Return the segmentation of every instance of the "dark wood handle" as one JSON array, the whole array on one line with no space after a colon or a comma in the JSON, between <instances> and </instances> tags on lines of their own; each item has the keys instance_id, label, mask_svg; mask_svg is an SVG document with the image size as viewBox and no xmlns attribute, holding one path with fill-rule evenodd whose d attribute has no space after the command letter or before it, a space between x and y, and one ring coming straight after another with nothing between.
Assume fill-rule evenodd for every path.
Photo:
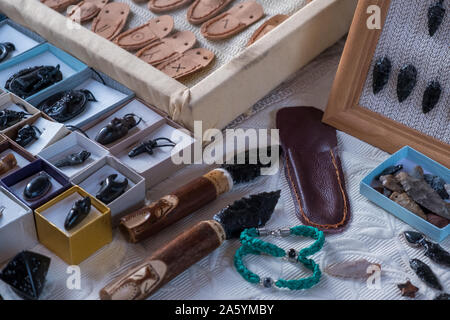
<instances>
[{"instance_id":1,"label":"dark wood handle","mask_svg":"<svg viewBox=\"0 0 450 320\"><path fill-rule=\"evenodd\" d=\"M145 299L154 293L159 289L178 275L203 258L208 255L222 244L225 239L225 233L220 224L213 220L200 222L189 230L183 233L170 242L141 263L125 272L105 287L100 292L100 298L103 300L140 300Z\"/></svg>"},{"instance_id":2,"label":"dark wood handle","mask_svg":"<svg viewBox=\"0 0 450 320\"><path fill-rule=\"evenodd\" d=\"M171 194L164 197L148 206L145 207L122 218L120 222L120 229L130 242L137 243L155 234L170 225L196 211L216 199L218 195L228 191L231 187L230 180L226 175L226 171L215 169L207 174L188 183Z\"/></svg>"}]
</instances>

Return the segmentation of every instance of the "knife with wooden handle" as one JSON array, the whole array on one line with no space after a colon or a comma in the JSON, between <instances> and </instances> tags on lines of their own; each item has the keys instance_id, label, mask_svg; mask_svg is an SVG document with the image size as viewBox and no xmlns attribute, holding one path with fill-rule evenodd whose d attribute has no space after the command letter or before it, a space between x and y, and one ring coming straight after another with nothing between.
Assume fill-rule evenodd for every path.
<instances>
[{"instance_id":1,"label":"knife with wooden handle","mask_svg":"<svg viewBox=\"0 0 450 320\"><path fill-rule=\"evenodd\" d=\"M160 288L219 247L226 239L238 238L243 229L264 226L271 217L280 196L280 191L257 194L237 201L215 215L213 219L200 222L171 241L142 262L124 272L100 291L100 299L105 300L140 300L145 299L156 292Z\"/></svg>"},{"instance_id":2,"label":"knife with wooden handle","mask_svg":"<svg viewBox=\"0 0 450 320\"><path fill-rule=\"evenodd\" d=\"M133 243L137 243L157 233L168 226L205 206L207 204L215 200L218 196L231 190L234 184L248 182L253 180L261 175L261 168L270 166L270 164L262 164L259 157L255 164L249 164L249 152L245 152L245 164L235 164L225 165L221 168L215 169L181 187L172 193L163 197L157 201L126 216L121 219L119 228L128 240Z\"/></svg>"}]
</instances>

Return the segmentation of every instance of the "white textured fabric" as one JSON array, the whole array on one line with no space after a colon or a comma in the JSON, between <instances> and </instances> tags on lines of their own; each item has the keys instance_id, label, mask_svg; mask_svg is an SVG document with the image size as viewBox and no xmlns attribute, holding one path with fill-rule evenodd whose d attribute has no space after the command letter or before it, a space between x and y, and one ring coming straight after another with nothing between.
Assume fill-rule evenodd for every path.
<instances>
[{"instance_id":1,"label":"white textured fabric","mask_svg":"<svg viewBox=\"0 0 450 320\"><path fill-rule=\"evenodd\" d=\"M196 46L205 48L215 53L216 58L211 67L209 67L202 71L198 72L191 76L185 78L180 81L188 87L191 87L202 80L209 74L216 70L227 63L245 49L247 43L254 31L269 17L279 14L292 14L299 10L306 4L306 0L286 0L282 1L276 0L257 0L263 5L266 16L242 32L229 39L218 41L210 41L204 38L200 31L201 25L193 25L189 23L186 17L189 6L185 6L176 10L159 14L155 14L148 9L146 2L142 3L137 3L132 0L114 0L114 2L120 2L127 3L131 9L131 13L124 31L128 29L136 27L145 23L149 20L160 15L169 15L173 17L175 22L175 31L181 31L188 30L193 32L196 36L198 42ZM227 10L241 1L235 0L225 9ZM90 28L90 23L86 23L85 26Z\"/></svg>"},{"instance_id":2,"label":"white textured fabric","mask_svg":"<svg viewBox=\"0 0 450 320\"><path fill-rule=\"evenodd\" d=\"M291 291L261 288L250 284L243 280L233 267L233 256L239 245L238 240L227 241L223 246L180 275L154 295L151 299L402 299L396 284L409 279L421 289L416 299L433 299L438 293L425 286L410 269L408 262L410 258L418 258L428 263L439 277L445 291L450 291L450 273L425 257L422 250L410 248L399 236L401 232L412 228L359 195L359 184L362 178L389 156L385 153L340 131L338 137L341 158L353 216L348 229L342 234L327 236L324 248L317 254L313 256L323 269L328 263L344 260L364 258L382 265L381 288L369 290L364 282L340 280L324 275L317 286L308 291ZM199 221L210 218L220 209L245 195L264 191L282 189L282 195L268 228L298 225L293 202L283 170L278 175L262 177L252 184L238 186L229 193L222 196L216 201L143 243L136 245L126 243L118 231L114 230L114 241L80 265L82 277L81 290L67 290L66 283L69 276L66 272L67 265L40 244L32 250L52 257L47 283L41 299L98 299L98 292L108 282L132 265L138 262L181 232ZM244 121L242 116L236 127L242 128L275 128L275 112L283 106L315 106L324 110L343 46L341 41L303 69L255 106L254 111L259 113ZM257 273L275 278L282 277L286 279L311 275L306 270L272 258L248 257L248 266ZM208 171L210 167L203 165L194 165L180 171L151 190L148 195L148 200L155 200L183 183ZM276 242L286 248L293 247L299 249L311 244L312 240L299 237L290 237ZM17 298L10 288L0 281L0 292L6 299ZM450 250L450 237L441 244L446 250Z\"/></svg>"},{"instance_id":3,"label":"white textured fabric","mask_svg":"<svg viewBox=\"0 0 450 320\"><path fill-rule=\"evenodd\" d=\"M450 21L449 17L450 5L448 1L443 1L447 14L439 29L433 37L429 37L427 12L430 5L438 2L434 0L397 0L392 2L384 28L382 32L360 100L360 105L389 118L444 142L450 145ZM412 93L402 104L398 102L396 90L399 70L406 64L413 64L418 70L417 84ZM372 89L372 71L377 58L388 56L392 63L392 70L388 84L379 94L374 95ZM443 90L439 103L430 113L422 114L422 100L425 89L431 80L438 80Z\"/></svg>"}]
</instances>

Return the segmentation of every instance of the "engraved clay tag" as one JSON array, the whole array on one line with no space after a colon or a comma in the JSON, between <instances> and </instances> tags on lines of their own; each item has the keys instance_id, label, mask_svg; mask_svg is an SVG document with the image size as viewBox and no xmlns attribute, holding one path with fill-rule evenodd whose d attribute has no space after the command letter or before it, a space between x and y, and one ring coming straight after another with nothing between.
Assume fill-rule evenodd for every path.
<instances>
[{"instance_id":1,"label":"engraved clay tag","mask_svg":"<svg viewBox=\"0 0 450 320\"><path fill-rule=\"evenodd\" d=\"M100 12L102 8L106 6L106 4L111 0L83 0L71 9L67 16L73 21L82 23L90 20L96 17Z\"/></svg>"},{"instance_id":2,"label":"engraved clay tag","mask_svg":"<svg viewBox=\"0 0 450 320\"><path fill-rule=\"evenodd\" d=\"M80 0L40 0L40 2L57 11L61 11L66 9L71 5L72 5L78 2Z\"/></svg>"},{"instance_id":3,"label":"engraved clay tag","mask_svg":"<svg viewBox=\"0 0 450 320\"><path fill-rule=\"evenodd\" d=\"M116 38L114 42L121 47L127 50L131 51L140 49L166 36L171 33L174 27L174 21L172 17L167 15L165 15L150 20L145 24L135 28L127 31L121 34Z\"/></svg>"},{"instance_id":4,"label":"engraved clay tag","mask_svg":"<svg viewBox=\"0 0 450 320\"><path fill-rule=\"evenodd\" d=\"M254 0L243 2L235 6L228 11L204 23L201 28L201 31L204 37L210 40L219 40L228 38L240 32L252 24L261 19L264 15L263 7Z\"/></svg>"},{"instance_id":5,"label":"engraved clay tag","mask_svg":"<svg viewBox=\"0 0 450 320\"><path fill-rule=\"evenodd\" d=\"M126 22L128 16L130 12L130 9L128 5L123 3L110 3L105 6L100 12L98 16L94 20L92 26L92 31L109 40L113 39L120 33L124 26Z\"/></svg>"},{"instance_id":6,"label":"engraved clay tag","mask_svg":"<svg viewBox=\"0 0 450 320\"><path fill-rule=\"evenodd\" d=\"M227 5L234 0L196 0L189 8L187 15L188 21L192 24L199 24L204 22L212 18L224 9Z\"/></svg>"},{"instance_id":7,"label":"engraved clay tag","mask_svg":"<svg viewBox=\"0 0 450 320\"><path fill-rule=\"evenodd\" d=\"M148 4L149 9L153 12L158 13L162 12L171 11L181 7L193 1L191 0L150 0Z\"/></svg>"},{"instance_id":8,"label":"engraved clay tag","mask_svg":"<svg viewBox=\"0 0 450 320\"><path fill-rule=\"evenodd\" d=\"M287 15L283 15L279 15L273 16L257 29L250 39L247 45L248 46L249 46L264 36L275 28L289 18L289 16Z\"/></svg>"},{"instance_id":9,"label":"engraved clay tag","mask_svg":"<svg viewBox=\"0 0 450 320\"><path fill-rule=\"evenodd\" d=\"M188 31L182 31L176 33L173 35L151 44L142 49L136 53L136 56L150 64L154 66L175 59L194 46L196 42L196 37L192 32Z\"/></svg>"},{"instance_id":10,"label":"engraved clay tag","mask_svg":"<svg viewBox=\"0 0 450 320\"><path fill-rule=\"evenodd\" d=\"M203 48L198 48L186 51L182 56L163 64L159 65L158 69L175 79L178 79L196 72L206 67L213 61L215 56L213 52Z\"/></svg>"}]
</instances>

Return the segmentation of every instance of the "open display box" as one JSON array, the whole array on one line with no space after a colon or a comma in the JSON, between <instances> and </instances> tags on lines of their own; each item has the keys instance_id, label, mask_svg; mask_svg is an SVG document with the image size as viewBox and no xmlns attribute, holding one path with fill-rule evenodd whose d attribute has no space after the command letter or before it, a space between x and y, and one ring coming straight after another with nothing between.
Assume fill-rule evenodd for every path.
<instances>
[{"instance_id":1,"label":"open display box","mask_svg":"<svg viewBox=\"0 0 450 320\"><path fill-rule=\"evenodd\" d=\"M450 224L443 228L439 228L396 203L373 188L372 183L375 178L388 167L402 164L404 170L411 173L415 166L420 165L423 169L425 174L432 174L438 176L448 183L450 183L450 170L441 164L434 161L426 156L407 146L394 154L376 168L360 182L360 193L381 207L418 230L422 232L435 241L441 241L450 235ZM445 201L450 202L450 200Z\"/></svg>"},{"instance_id":2,"label":"open display box","mask_svg":"<svg viewBox=\"0 0 450 320\"><path fill-rule=\"evenodd\" d=\"M78 132L73 132L46 148L39 153L38 157L45 160L70 179L88 167L94 164L109 153L109 152ZM69 155L80 152L82 151L88 151L90 154L89 158L85 160L82 164L71 166L67 166L56 168L55 163Z\"/></svg>"},{"instance_id":3,"label":"open display box","mask_svg":"<svg viewBox=\"0 0 450 320\"><path fill-rule=\"evenodd\" d=\"M72 77L79 72L87 68L87 66L70 55L48 43L44 43L36 47L21 55L11 59L1 64L0 65L0 84L6 92L5 85L8 79L19 71L32 67L41 66L51 66L55 67L59 64L60 70L63 76L63 80L34 94L26 99L28 101L37 96L46 92L52 88L63 84L68 81L71 81Z\"/></svg>"},{"instance_id":4,"label":"open display box","mask_svg":"<svg viewBox=\"0 0 450 320\"><path fill-rule=\"evenodd\" d=\"M9 154L13 154L16 159L17 163L16 167L0 175L0 178L7 176L35 161L37 159L33 155L12 141L6 138L0 137L0 158L2 158Z\"/></svg>"},{"instance_id":5,"label":"open display box","mask_svg":"<svg viewBox=\"0 0 450 320\"><path fill-rule=\"evenodd\" d=\"M240 47L236 56L203 79L190 87L167 76L130 53L85 28L74 28L67 18L37 1L23 0L1 0L0 10L14 20L37 32L53 44L69 52L87 64L107 74L114 79L126 85L145 101L167 113L169 117L192 131L194 120L202 120L204 130L214 127L221 129L242 113L246 112L251 106L295 72L337 41L348 31L356 5L357 0L315 0L306 5L306 1L289 0L299 4L297 12L288 12L293 15L276 29L248 48ZM263 23L264 19L248 30L253 31ZM216 47L215 54L221 53ZM150 12L141 10L151 16ZM141 9L146 5L142 3Z\"/></svg>"},{"instance_id":6,"label":"open display box","mask_svg":"<svg viewBox=\"0 0 450 320\"><path fill-rule=\"evenodd\" d=\"M125 136L109 144L102 146L108 150L112 148L119 149L126 143L127 139L137 134L141 134L143 130L151 126L157 126L165 122L164 116L160 114L160 112L156 111L151 107L136 99L133 100L116 109L109 113L102 116L95 121L82 128L91 139L95 140L99 132L115 118L121 119L128 114L134 114L137 125L129 130ZM138 118L142 118L141 122Z\"/></svg>"},{"instance_id":7,"label":"open display box","mask_svg":"<svg viewBox=\"0 0 450 320\"><path fill-rule=\"evenodd\" d=\"M22 120L8 127L0 127L0 133L4 132L8 129L14 126L21 126L22 121L34 115L39 113L39 110L35 108L30 104L24 100L11 93L6 93L0 96L0 111L7 110L27 113L30 115L24 115Z\"/></svg>"},{"instance_id":8,"label":"open display box","mask_svg":"<svg viewBox=\"0 0 450 320\"><path fill-rule=\"evenodd\" d=\"M118 146L111 149L111 153L120 161L132 168L139 174L145 178L146 182L146 187L149 188L164 180L171 172L175 172L184 166L181 164L177 164L172 160L172 155L179 154L183 155L185 151L192 154L193 145L196 140L192 137L173 122L167 119L164 123L146 128L138 135L133 136L126 140L123 146ZM176 144L175 148L167 147L157 148L153 149L153 155L146 152L134 157L129 157L129 152L143 143L158 138L167 138L171 140ZM160 141L159 144L165 144L167 141Z\"/></svg>"},{"instance_id":9,"label":"open display box","mask_svg":"<svg viewBox=\"0 0 450 320\"><path fill-rule=\"evenodd\" d=\"M8 59L10 59L24 53L45 42L45 40L37 34L25 28L20 25L9 19L5 19L7 20L0 21L0 38L2 42L10 42L15 46L15 50L10 53Z\"/></svg>"},{"instance_id":10,"label":"open display box","mask_svg":"<svg viewBox=\"0 0 450 320\"><path fill-rule=\"evenodd\" d=\"M3 208L2 211L2 215L0 218L0 264L15 256L19 252L33 247L38 243L35 229L35 225L33 213L31 209L25 205L4 188L0 186L0 203Z\"/></svg>"},{"instance_id":11,"label":"open display box","mask_svg":"<svg viewBox=\"0 0 450 320\"><path fill-rule=\"evenodd\" d=\"M38 113L27 119L22 122L20 126L15 126L10 128L3 133L12 140L15 141L18 135L19 130L25 126L28 125L34 126L38 131L35 130L37 139L35 139L28 144L24 146L27 151L34 155L36 155L45 148L70 133L70 131L62 124L55 122L48 117L42 113Z\"/></svg>"},{"instance_id":12,"label":"open display box","mask_svg":"<svg viewBox=\"0 0 450 320\"><path fill-rule=\"evenodd\" d=\"M32 105L37 106L43 101L53 95L62 91L69 90L89 90L97 101L88 101L84 111L72 119L63 123L68 126L81 127L100 117L105 113L114 109L127 101L131 100L134 96L133 92L123 85L115 81L106 75L88 68L73 76L71 80L60 85L55 86L44 93L37 96L29 100Z\"/></svg>"},{"instance_id":13,"label":"open display box","mask_svg":"<svg viewBox=\"0 0 450 320\"><path fill-rule=\"evenodd\" d=\"M96 163L78 174L70 181L74 184L79 186L95 197L96 196L101 187L100 182L105 180L109 176L115 174L117 175L117 181L124 181L124 179L128 179L128 184L123 194L111 202L105 205L111 209L112 225L114 227L118 226L120 218L129 213L142 207L145 203L146 191L144 178L136 173L128 167L116 160L114 157L106 156Z\"/></svg>"},{"instance_id":14,"label":"open display box","mask_svg":"<svg viewBox=\"0 0 450 320\"><path fill-rule=\"evenodd\" d=\"M39 159L30 164L1 179L1 184L10 192L29 207L35 209L66 190L71 186L69 180L62 174L43 160ZM42 197L38 199L29 201L24 198L24 189L31 180L41 173L46 173L50 179L51 187L47 193Z\"/></svg>"},{"instance_id":15,"label":"open display box","mask_svg":"<svg viewBox=\"0 0 450 320\"><path fill-rule=\"evenodd\" d=\"M74 186L49 202L35 210L36 227L38 235L39 241L63 260L70 265L77 265L101 248L112 241L111 217L109 208L93 197L80 187ZM86 218L81 221L79 225L68 231L64 227L64 223L67 215L70 211L76 201L88 196L91 200L91 209Z\"/></svg>"}]
</instances>

